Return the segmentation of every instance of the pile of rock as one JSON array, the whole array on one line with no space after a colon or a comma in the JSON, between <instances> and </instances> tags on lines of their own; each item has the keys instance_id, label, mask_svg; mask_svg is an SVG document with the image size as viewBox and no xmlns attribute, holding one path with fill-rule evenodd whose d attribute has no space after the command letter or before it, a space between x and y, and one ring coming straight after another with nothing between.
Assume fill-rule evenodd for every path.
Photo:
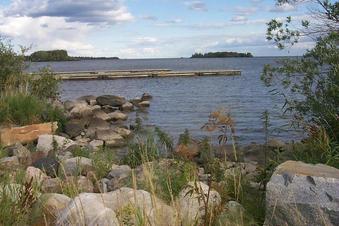
<instances>
[{"instance_id":1,"label":"pile of rock","mask_svg":"<svg viewBox=\"0 0 339 226\"><path fill-rule=\"evenodd\" d=\"M129 101L123 97L111 95L105 95L97 97L93 96L83 96L74 101L65 101L64 106L68 120L64 129L64 136L75 140L77 144L83 146L88 144L92 150L96 150L101 146L114 147L123 147L126 143L125 141L133 134L129 126L125 123L128 118L128 113L132 112L136 108L144 108L150 106L151 95L144 93L141 98L133 99Z\"/></svg>"}]
</instances>

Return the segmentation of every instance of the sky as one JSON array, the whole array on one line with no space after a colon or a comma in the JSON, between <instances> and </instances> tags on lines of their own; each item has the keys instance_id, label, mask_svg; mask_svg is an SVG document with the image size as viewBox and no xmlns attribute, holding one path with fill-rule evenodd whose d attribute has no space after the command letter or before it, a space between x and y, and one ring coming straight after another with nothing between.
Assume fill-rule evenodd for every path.
<instances>
[{"instance_id":1,"label":"sky","mask_svg":"<svg viewBox=\"0 0 339 226\"><path fill-rule=\"evenodd\" d=\"M257 56L301 55L315 44L311 41L304 40L292 48L281 51L265 39L266 23L273 18L281 19L291 15L296 21L306 18L309 8L304 4L295 5L285 4L281 6L275 5L275 0L118 0L0 0L0 35L9 38L15 46L22 45L30 48L30 52L41 50L66 49L71 56L104 56L108 57L117 56L121 58L161 58L188 57L197 52L229 51L250 52Z\"/></svg>"}]
</instances>

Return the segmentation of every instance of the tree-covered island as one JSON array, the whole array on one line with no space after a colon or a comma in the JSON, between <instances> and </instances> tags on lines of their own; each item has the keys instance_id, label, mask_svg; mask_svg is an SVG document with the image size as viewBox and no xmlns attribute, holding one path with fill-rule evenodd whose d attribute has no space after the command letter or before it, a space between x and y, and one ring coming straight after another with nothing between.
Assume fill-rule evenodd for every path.
<instances>
[{"instance_id":1,"label":"tree-covered island","mask_svg":"<svg viewBox=\"0 0 339 226\"><path fill-rule=\"evenodd\" d=\"M190 57L193 58L219 58L236 57L253 57L253 55L251 53L247 52L247 53L229 52L209 52L204 54L200 53L195 53Z\"/></svg>"},{"instance_id":2,"label":"tree-covered island","mask_svg":"<svg viewBox=\"0 0 339 226\"><path fill-rule=\"evenodd\" d=\"M104 59L120 59L117 57L82 57L76 56L78 57L70 56L69 56L67 51L65 50L51 50L49 51L38 51L33 53L29 56L26 57L27 60L34 62L38 62L57 61L70 61L85 60Z\"/></svg>"}]
</instances>

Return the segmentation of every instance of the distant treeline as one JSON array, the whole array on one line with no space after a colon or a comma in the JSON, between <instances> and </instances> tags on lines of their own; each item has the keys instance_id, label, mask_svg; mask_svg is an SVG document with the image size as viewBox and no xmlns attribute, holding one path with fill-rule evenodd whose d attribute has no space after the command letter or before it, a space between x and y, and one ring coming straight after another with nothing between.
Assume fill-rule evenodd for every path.
<instances>
[{"instance_id":1,"label":"distant treeline","mask_svg":"<svg viewBox=\"0 0 339 226\"><path fill-rule=\"evenodd\" d=\"M33 53L29 56L26 57L26 61L27 60L34 62L53 61L70 61L85 60L104 59L120 59L117 57L73 57L69 56L66 50L52 50L50 51L38 51Z\"/></svg>"},{"instance_id":2,"label":"distant treeline","mask_svg":"<svg viewBox=\"0 0 339 226\"><path fill-rule=\"evenodd\" d=\"M196 53L191 56L191 58L218 58L235 57L252 57L254 56L250 53L246 53L228 52L210 52L208 53L203 54L201 53Z\"/></svg>"}]
</instances>

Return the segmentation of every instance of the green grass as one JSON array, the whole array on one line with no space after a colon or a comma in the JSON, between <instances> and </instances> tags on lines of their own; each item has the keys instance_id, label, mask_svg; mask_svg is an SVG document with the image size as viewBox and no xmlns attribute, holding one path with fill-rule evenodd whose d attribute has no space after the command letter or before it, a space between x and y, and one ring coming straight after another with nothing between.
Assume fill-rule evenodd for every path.
<instances>
[{"instance_id":1,"label":"green grass","mask_svg":"<svg viewBox=\"0 0 339 226\"><path fill-rule=\"evenodd\" d=\"M17 95L7 96L0 100L0 123L12 123L22 125L30 124L40 122L40 117L42 112L43 104L36 97L28 95L20 94L15 94Z\"/></svg>"},{"instance_id":2,"label":"green grass","mask_svg":"<svg viewBox=\"0 0 339 226\"><path fill-rule=\"evenodd\" d=\"M116 163L116 158L114 153L113 150L112 150L105 148L101 148L101 149L93 153L90 157L93 161L94 170L96 177L98 180L106 176L110 171L113 164Z\"/></svg>"},{"instance_id":3,"label":"green grass","mask_svg":"<svg viewBox=\"0 0 339 226\"><path fill-rule=\"evenodd\" d=\"M18 93L10 96L6 96L0 99L0 124L8 124L25 125L37 123L53 121L57 121L61 130L66 121L64 114L61 110L53 106L34 96Z\"/></svg>"}]
</instances>

